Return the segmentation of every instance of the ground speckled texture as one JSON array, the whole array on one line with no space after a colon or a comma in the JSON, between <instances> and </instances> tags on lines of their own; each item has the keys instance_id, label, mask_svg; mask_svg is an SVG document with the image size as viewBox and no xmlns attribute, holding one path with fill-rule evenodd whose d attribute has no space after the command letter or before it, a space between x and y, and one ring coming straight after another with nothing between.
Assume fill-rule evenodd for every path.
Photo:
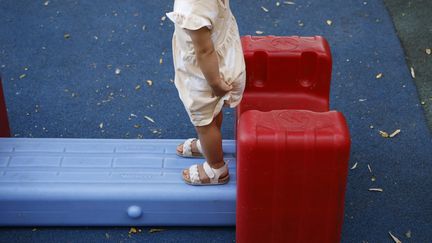
<instances>
[{"instance_id":1,"label":"ground speckled texture","mask_svg":"<svg viewBox=\"0 0 432 243\"><path fill-rule=\"evenodd\" d=\"M172 23L162 18L165 12L171 11L173 1L57 1L20 1L2 0L0 7L0 68L13 135L19 137L148 138L187 138L195 135L172 82L174 76L171 54ZM431 135L428 130L417 92L391 19L382 1L332 0L313 1L299 0L292 4L263 0L254 1L232 0L232 9L237 18L241 35L256 35L256 30L263 31L263 35L322 35L329 41L333 56L333 74L331 90L331 108L344 112L348 122L352 138L352 149L350 167L357 163L356 168L349 171L342 242L392 242L389 231L404 242L430 242L432 238L432 182ZM173 242L231 242L235 240L235 228L167 228L162 232L150 234L147 227L140 233L128 236L129 228L41 228L34 231L30 228L0 228L0 242ZM233 139L233 110L224 110L226 117L222 133L225 139ZM390 133L400 128L402 132L390 140L379 136L379 129ZM384 192L370 192L368 188L382 188Z\"/></svg>"}]
</instances>

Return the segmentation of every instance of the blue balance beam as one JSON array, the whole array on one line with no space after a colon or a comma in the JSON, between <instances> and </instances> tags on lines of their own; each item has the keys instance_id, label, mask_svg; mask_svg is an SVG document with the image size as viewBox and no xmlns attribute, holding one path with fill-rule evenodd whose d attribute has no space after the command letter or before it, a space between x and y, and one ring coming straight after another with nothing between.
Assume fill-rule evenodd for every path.
<instances>
[{"instance_id":1,"label":"blue balance beam","mask_svg":"<svg viewBox=\"0 0 432 243\"><path fill-rule=\"evenodd\" d=\"M202 187L186 185L181 179L181 170L195 163L200 163L204 159L190 159L178 157L175 153L176 145L184 140L150 139L142 140L120 139L8 138L0 138L0 226L128 226L132 225L141 226L151 225L168 226L192 226L196 225L221 226L235 225L236 193L236 175L235 142L231 140L223 140L225 159L229 161L231 180L227 185Z\"/></svg>"}]
</instances>

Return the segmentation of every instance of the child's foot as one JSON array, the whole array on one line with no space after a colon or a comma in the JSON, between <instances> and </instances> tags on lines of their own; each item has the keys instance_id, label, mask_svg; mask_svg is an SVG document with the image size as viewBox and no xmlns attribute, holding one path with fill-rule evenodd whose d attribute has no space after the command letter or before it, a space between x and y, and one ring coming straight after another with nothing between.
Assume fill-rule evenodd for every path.
<instances>
[{"instance_id":1,"label":"child's foot","mask_svg":"<svg viewBox=\"0 0 432 243\"><path fill-rule=\"evenodd\" d=\"M187 184L194 185L217 185L224 184L228 183L229 179L229 173L227 164L225 161L223 166L217 169L213 168L206 162L202 163L204 164L198 165L193 165L188 169L183 170L182 174L183 178Z\"/></svg>"},{"instance_id":2,"label":"child's foot","mask_svg":"<svg viewBox=\"0 0 432 243\"><path fill-rule=\"evenodd\" d=\"M176 150L177 155L181 156L182 157L203 157L201 145L198 139L194 138L189 138L191 139L187 139L184 143L178 145Z\"/></svg>"}]
</instances>

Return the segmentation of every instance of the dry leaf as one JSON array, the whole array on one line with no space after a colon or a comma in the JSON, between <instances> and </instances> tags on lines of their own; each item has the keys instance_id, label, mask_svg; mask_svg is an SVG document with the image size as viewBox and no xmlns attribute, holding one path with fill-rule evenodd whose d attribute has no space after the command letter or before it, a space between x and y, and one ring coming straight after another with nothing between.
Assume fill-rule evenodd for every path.
<instances>
[{"instance_id":1,"label":"dry leaf","mask_svg":"<svg viewBox=\"0 0 432 243\"><path fill-rule=\"evenodd\" d=\"M368 164L367 166L370 173L372 173L372 170L370 165Z\"/></svg>"},{"instance_id":2,"label":"dry leaf","mask_svg":"<svg viewBox=\"0 0 432 243\"><path fill-rule=\"evenodd\" d=\"M388 136L391 138L395 136L401 132L401 131L402 130L398 129L396 130L391 134Z\"/></svg>"},{"instance_id":3,"label":"dry leaf","mask_svg":"<svg viewBox=\"0 0 432 243\"><path fill-rule=\"evenodd\" d=\"M383 192L383 189L379 188L369 188L369 191L379 192Z\"/></svg>"},{"instance_id":4,"label":"dry leaf","mask_svg":"<svg viewBox=\"0 0 432 243\"><path fill-rule=\"evenodd\" d=\"M165 21L166 17L167 16L162 16L161 19L163 21Z\"/></svg>"},{"instance_id":5,"label":"dry leaf","mask_svg":"<svg viewBox=\"0 0 432 243\"><path fill-rule=\"evenodd\" d=\"M411 238L411 232L409 229L405 234L405 235L407 238Z\"/></svg>"},{"instance_id":6,"label":"dry leaf","mask_svg":"<svg viewBox=\"0 0 432 243\"><path fill-rule=\"evenodd\" d=\"M291 5L295 5L295 2L289 1L284 1L284 4Z\"/></svg>"},{"instance_id":7,"label":"dry leaf","mask_svg":"<svg viewBox=\"0 0 432 243\"><path fill-rule=\"evenodd\" d=\"M258 30L254 32L257 34L263 34L265 32L261 31Z\"/></svg>"},{"instance_id":8,"label":"dry leaf","mask_svg":"<svg viewBox=\"0 0 432 243\"><path fill-rule=\"evenodd\" d=\"M143 117L145 118L150 121L150 122L155 123L155 122L151 117L145 116Z\"/></svg>"},{"instance_id":9,"label":"dry leaf","mask_svg":"<svg viewBox=\"0 0 432 243\"><path fill-rule=\"evenodd\" d=\"M382 73L378 73L376 76L377 80L378 79L382 78L383 74Z\"/></svg>"},{"instance_id":10,"label":"dry leaf","mask_svg":"<svg viewBox=\"0 0 432 243\"><path fill-rule=\"evenodd\" d=\"M389 137L389 134L387 132L383 131L380 130L379 132L382 137L387 138Z\"/></svg>"},{"instance_id":11,"label":"dry leaf","mask_svg":"<svg viewBox=\"0 0 432 243\"><path fill-rule=\"evenodd\" d=\"M159 61L160 64L164 63L163 62L162 56Z\"/></svg>"},{"instance_id":12,"label":"dry leaf","mask_svg":"<svg viewBox=\"0 0 432 243\"><path fill-rule=\"evenodd\" d=\"M135 90L139 90L141 87L141 85L137 85L135 88Z\"/></svg>"},{"instance_id":13,"label":"dry leaf","mask_svg":"<svg viewBox=\"0 0 432 243\"><path fill-rule=\"evenodd\" d=\"M23 74L18 77L21 79L22 79L26 77L26 74Z\"/></svg>"},{"instance_id":14,"label":"dry leaf","mask_svg":"<svg viewBox=\"0 0 432 243\"><path fill-rule=\"evenodd\" d=\"M131 227L129 231L129 234L133 234L132 233L136 234L138 232L136 228L135 227Z\"/></svg>"},{"instance_id":15,"label":"dry leaf","mask_svg":"<svg viewBox=\"0 0 432 243\"><path fill-rule=\"evenodd\" d=\"M426 48L425 51L428 55L431 55L432 52L430 48Z\"/></svg>"},{"instance_id":16,"label":"dry leaf","mask_svg":"<svg viewBox=\"0 0 432 243\"><path fill-rule=\"evenodd\" d=\"M70 34L66 33L65 35L64 33L64 38L67 39L71 38L70 37Z\"/></svg>"},{"instance_id":17,"label":"dry leaf","mask_svg":"<svg viewBox=\"0 0 432 243\"><path fill-rule=\"evenodd\" d=\"M102 129L104 125L103 122L99 124L100 129Z\"/></svg>"},{"instance_id":18,"label":"dry leaf","mask_svg":"<svg viewBox=\"0 0 432 243\"><path fill-rule=\"evenodd\" d=\"M261 9L266 12L269 12L269 10L263 6L261 6Z\"/></svg>"},{"instance_id":19,"label":"dry leaf","mask_svg":"<svg viewBox=\"0 0 432 243\"><path fill-rule=\"evenodd\" d=\"M356 162L351 168L351 170L354 170L357 166L358 163Z\"/></svg>"},{"instance_id":20,"label":"dry leaf","mask_svg":"<svg viewBox=\"0 0 432 243\"><path fill-rule=\"evenodd\" d=\"M111 236L107 233L105 233L106 240L107 239L111 238L109 237Z\"/></svg>"},{"instance_id":21,"label":"dry leaf","mask_svg":"<svg viewBox=\"0 0 432 243\"><path fill-rule=\"evenodd\" d=\"M410 70L411 70L411 74L412 78L415 78L415 72L413 67L411 67Z\"/></svg>"},{"instance_id":22,"label":"dry leaf","mask_svg":"<svg viewBox=\"0 0 432 243\"><path fill-rule=\"evenodd\" d=\"M152 80L148 80L146 81L149 86L152 86L153 82Z\"/></svg>"},{"instance_id":23,"label":"dry leaf","mask_svg":"<svg viewBox=\"0 0 432 243\"><path fill-rule=\"evenodd\" d=\"M403 243L397 238L389 231L390 232L388 232L391 237L395 243Z\"/></svg>"},{"instance_id":24,"label":"dry leaf","mask_svg":"<svg viewBox=\"0 0 432 243\"><path fill-rule=\"evenodd\" d=\"M153 228L155 229L151 229L150 228L149 233L155 233L165 231L165 229L159 229Z\"/></svg>"},{"instance_id":25,"label":"dry leaf","mask_svg":"<svg viewBox=\"0 0 432 243\"><path fill-rule=\"evenodd\" d=\"M142 126L138 124L135 124L134 127L136 128L140 128Z\"/></svg>"},{"instance_id":26,"label":"dry leaf","mask_svg":"<svg viewBox=\"0 0 432 243\"><path fill-rule=\"evenodd\" d=\"M33 228L32 230L33 232L37 231L37 228Z\"/></svg>"},{"instance_id":27,"label":"dry leaf","mask_svg":"<svg viewBox=\"0 0 432 243\"><path fill-rule=\"evenodd\" d=\"M331 26L332 25L332 21L330 20L326 20L327 25Z\"/></svg>"},{"instance_id":28,"label":"dry leaf","mask_svg":"<svg viewBox=\"0 0 432 243\"><path fill-rule=\"evenodd\" d=\"M115 69L115 74L118 75L120 74L121 70L118 68Z\"/></svg>"}]
</instances>

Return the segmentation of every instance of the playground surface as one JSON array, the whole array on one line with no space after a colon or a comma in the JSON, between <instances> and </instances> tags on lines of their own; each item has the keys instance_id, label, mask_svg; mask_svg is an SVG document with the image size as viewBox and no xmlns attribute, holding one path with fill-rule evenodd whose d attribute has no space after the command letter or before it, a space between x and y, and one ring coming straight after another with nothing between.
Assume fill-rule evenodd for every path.
<instances>
[{"instance_id":1,"label":"playground surface","mask_svg":"<svg viewBox=\"0 0 432 243\"><path fill-rule=\"evenodd\" d=\"M432 55L426 53L432 35L417 36L421 41L415 43L416 34L412 32L406 19L396 17L405 13L409 21L421 21L415 18L416 9L403 10L408 5L398 4L396 0L374 1L341 0L303 1L257 1L231 0L231 7L237 19L241 35L259 35L292 35L307 36L322 35L329 41L333 57L333 71L330 97L332 109L342 111L347 118L352 140L350 167L346 197L342 242L392 242L389 231L403 242L430 242L432 238L432 177L432 139L425 114L430 115L430 68ZM186 138L196 136L174 87L171 48L173 25L163 14L172 10L173 1L62 1L52 0L24 2L5 0L0 8L0 26L2 34L0 38L0 67L13 137L131 138ZM235 227L155 227L136 227L142 232L130 233L130 227L26 228L0 228L0 242L183 242L235 242ZM223 130L223 139L233 139L233 110L226 109ZM400 133L391 138L381 137L380 130L390 134L399 129ZM418 9L425 8L420 1L408 1ZM388 5L395 21L395 25L384 3ZM398 37L395 27L401 35L402 45ZM383 191L375 191L370 188L379 188Z\"/></svg>"}]
</instances>

